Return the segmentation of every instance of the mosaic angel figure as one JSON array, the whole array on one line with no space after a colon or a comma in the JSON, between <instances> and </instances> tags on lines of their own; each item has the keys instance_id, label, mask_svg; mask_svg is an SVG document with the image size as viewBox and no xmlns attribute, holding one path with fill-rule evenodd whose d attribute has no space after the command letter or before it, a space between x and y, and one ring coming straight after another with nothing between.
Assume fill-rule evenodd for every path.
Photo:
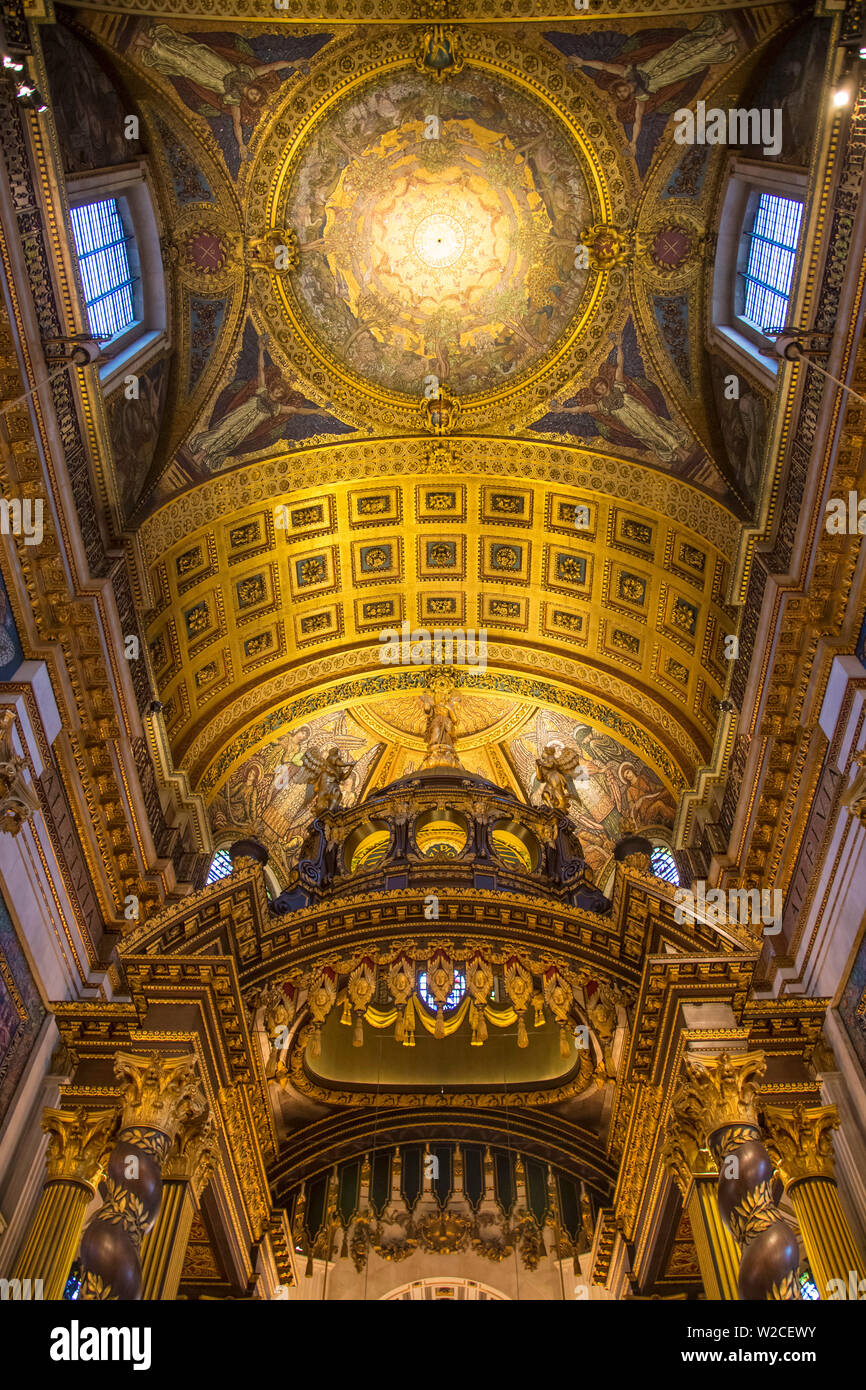
<instances>
[{"instance_id":1,"label":"mosaic angel figure","mask_svg":"<svg viewBox=\"0 0 866 1390\"><path fill-rule=\"evenodd\" d=\"M265 355L270 337L264 333L259 339L256 378L231 388L219 398L209 427L191 436L188 447L191 456L200 467L210 473L221 471L229 457L265 447L275 442L289 417L295 415L312 416L321 415L321 410L292 388L276 366L266 367Z\"/></svg>"},{"instance_id":2,"label":"mosaic angel figure","mask_svg":"<svg viewBox=\"0 0 866 1390\"><path fill-rule=\"evenodd\" d=\"M603 362L595 379L566 404L551 403L551 415L590 415L599 434L612 442L648 450L662 463L669 465L688 456L693 445L686 431L676 423L660 414L647 383L625 375L622 344L612 336L616 351L616 363Z\"/></svg>"},{"instance_id":3,"label":"mosaic angel figure","mask_svg":"<svg viewBox=\"0 0 866 1390\"><path fill-rule=\"evenodd\" d=\"M730 61L741 47L736 30L717 13L705 16L694 29L680 34L671 42L663 32L658 35L651 31L635 36L624 46L620 61L605 61L599 58L579 55L572 58L570 66L589 68L599 73L597 84L607 89L615 102L618 117L625 127L631 126L630 147L636 152L640 134L647 117L657 113L662 121L677 108L689 104L710 67Z\"/></svg>"},{"instance_id":4,"label":"mosaic angel figure","mask_svg":"<svg viewBox=\"0 0 866 1390\"><path fill-rule=\"evenodd\" d=\"M185 80L205 106L205 110L229 115L241 160L250 158L242 126L255 126L268 99L284 79L275 74L293 72L296 64L281 60L270 62L243 62L239 51L203 44L187 34L176 31L165 24L156 24L138 32L130 49L142 64L169 78Z\"/></svg>"}]
</instances>

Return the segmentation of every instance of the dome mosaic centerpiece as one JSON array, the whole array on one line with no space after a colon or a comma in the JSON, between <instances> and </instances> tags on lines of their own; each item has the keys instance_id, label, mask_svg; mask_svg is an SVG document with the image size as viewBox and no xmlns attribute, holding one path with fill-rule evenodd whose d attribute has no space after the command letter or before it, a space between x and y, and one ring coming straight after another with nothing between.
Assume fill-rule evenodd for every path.
<instances>
[{"instance_id":1,"label":"dome mosaic centerpiece","mask_svg":"<svg viewBox=\"0 0 866 1390\"><path fill-rule=\"evenodd\" d=\"M606 201L599 170L586 145L557 113L509 77L470 63L442 84L410 65L364 79L306 123L287 152L270 215L298 236L299 267L277 290L299 339L344 381L414 406L441 382L457 397L485 398L529 380L572 343L599 297L599 274L582 267L575 247Z\"/></svg>"}]
</instances>

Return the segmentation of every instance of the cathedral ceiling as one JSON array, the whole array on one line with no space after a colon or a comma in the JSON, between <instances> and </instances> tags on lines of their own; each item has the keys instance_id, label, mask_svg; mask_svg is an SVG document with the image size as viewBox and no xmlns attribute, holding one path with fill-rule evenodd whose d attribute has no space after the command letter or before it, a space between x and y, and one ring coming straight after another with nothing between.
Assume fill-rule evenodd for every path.
<instances>
[{"instance_id":1,"label":"cathedral ceiling","mask_svg":"<svg viewBox=\"0 0 866 1390\"><path fill-rule=\"evenodd\" d=\"M173 283L174 360L153 364L137 401L117 392L107 405L115 446L118 516L137 517L180 490L268 450L284 455L351 432L423 434L435 382L458 399L454 430L586 444L691 481L742 515L756 501L755 437L765 429L766 393L749 383L751 433L728 428L726 449L713 402L714 363L703 346L708 235L725 152L721 147L676 145L671 135L673 110L697 97L732 99L750 82L760 48L789 17L791 8L777 5L650 27L640 18L539 29L459 30L441 52L422 28L323 31L310 25L238 25L232 32L196 20L141 19L72 11L76 25L141 111L146 144L158 176L165 253ZM81 126L81 91L66 93L70 128ZM636 101L638 71L653 90L647 100ZM291 254L276 268L275 252L283 245Z\"/></svg>"},{"instance_id":2,"label":"cathedral ceiling","mask_svg":"<svg viewBox=\"0 0 866 1390\"><path fill-rule=\"evenodd\" d=\"M502 693L485 717L483 743L498 746L505 735L494 727L501 718L545 709L608 734L649 767L673 796L684 790L709 755L725 683L723 640L736 618L725 602L736 523L729 512L691 486L665 478L648 509L645 470L586 455L578 469L575 452L505 440L492 461L486 440L432 440L421 452L412 440L348 444L306 458L312 469L289 493L283 464L268 462L210 482L156 512L143 525L138 538L151 589L150 655L176 756L209 801L230 775L244 783L243 762L251 754L315 719L318 744L338 720L361 718L369 706L416 702L423 673L383 632L486 631L486 664L467 664L459 677L467 692ZM421 748L420 727L385 713L390 729L353 728L354 748L372 752L393 778ZM508 785L510 761L489 749L478 752L478 771ZM472 767L472 725L461 721L461 757ZM588 508L589 530L575 530L575 508ZM548 482L531 481L542 455ZM217 831L239 820L227 812ZM286 527L274 525L284 506Z\"/></svg>"},{"instance_id":3,"label":"cathedral ceiling","mask_svg":"<svg viewBox=\"0 0 866 1390\"><path fill-rule=\"evenodd\" d=\"M137 400L116 389L104 405L114 462L103 480L118 532L134 538L152 662L172 752L209 805L215 835L242 823L266 836L263 794L279 740L349 739L360 760L351 794L410 768L421 744L413 723L422 673L380 659L382 629L485 629L487 667L463 666L456 679L477 725L460 731L465 764L529 796L538 731L602 739L614 810L624 815L629 764L637 777L640 824L669 827L677 800L711 758L728 673L723 650L742 593L741 530L758 505L770 396L745 376L739 414L718 396L725 366L705 349L714 221L726 150L673 143L671 114L700 97L728 105L757 82L762 51L793 23L788 4L653 18L652 6L588 21L435 30L418 24L354 27L350 0L321 20L233 23L159 7L72 8L45 44L62 157L68 173L149 154L170 289L171 348L146 368ZM94 99L141 112L141 145L97 148L79 133ZM791 86L810 91L803 54L789 72L787 122L804 126ZM301 833L303 816L293 801L276 816L289 841ZM789 162L806 162L786 138Z\"/></svg>"}]
</instances>

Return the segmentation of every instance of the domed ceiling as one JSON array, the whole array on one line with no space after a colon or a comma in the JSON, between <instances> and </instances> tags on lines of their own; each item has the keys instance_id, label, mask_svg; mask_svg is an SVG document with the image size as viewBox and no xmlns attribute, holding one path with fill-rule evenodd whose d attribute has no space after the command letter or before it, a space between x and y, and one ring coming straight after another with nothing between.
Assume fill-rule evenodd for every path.
<instances>
[{"instance_id":1,"label":"domed ceiling","mask_svg":"<svg viewBox=\"0 0 866 1390\"><path fill-rule=\"evenodd\" d=\"M287 274L258 272L253 283L272 341L308 382L321 383L339 417L373 428L418 429L424 422L423 406L443 390L460 400L460 429L538 415L584 363L606 351L604 336L627 282L623 268L591 260L576 250L590 230L626 219L630 180L620 167L615 130L580 81L566 78L552 50L538 52L528 64L519 43L476 31L461 33L439 27L431 33L404 28L342 53L323 54L320 82L305 82L299 102L267 126L250 170L252 187L264 195L250 206L252 233L264 244L286 244L294 254Z\"/></svg>"},{"instance_id":2,"label":"domed ceiling","mask_svg":"<svg viewBox=\"0 0 866 1390\"><path fill-rule=\"evenodd\" d=\"M301 262L287 307L296 310L312 341L350 372L385 389L420 398L432 377L457 395L494 391L506 381L512 387L547 357L568 331L577 331L594 298L586 267L575 268L575 245L594 217L587 162L552 112L495 74L466 66L442 85L415 69L373 78L327 113L303 139L285 204L285 222L299 235Z\"/></svg>"},{"instance_id":3,"label":"domed ceiling","mask_svg":"<svg viewBox=\"0 0 866 1390\"><path fill-rule=\"evenodd\" d=\"M770 44L796 17L789 4L720 13L547 20L542 24L331 24L257 16L229 27L167 3L158 18L77 11L55 46L51 79L70 175L84 169L74 69L101 95L141 114L141 140L158 210L171 313L170 340L142 371L138 396L115 387L104 410L114 458L102 481L117 531L134 549L165 745L221 840L255 829L287 863L304 829L303 783L273 789L274 768L294 761L280 741L334 739L355 764L347 800L406 771L420 758L419 671L383 665L378 653L383 628L486 630L488 669L458 673L466 704L458 749L466 766L531 798L539 737L596 741L593 804L573 803L598 878L623 817L668 834L683 793L729 754L727 637L737 630L750 553L741 523L774 506L763 471L771 397L763 380L740 374L740 397L715 408L729 365L711 339L711 246L728 150L674 142L672 113L700 99L728 106L747 93ZM90 163L121 164L133 150L95 150Z\"/></svg>"}]
</instances>

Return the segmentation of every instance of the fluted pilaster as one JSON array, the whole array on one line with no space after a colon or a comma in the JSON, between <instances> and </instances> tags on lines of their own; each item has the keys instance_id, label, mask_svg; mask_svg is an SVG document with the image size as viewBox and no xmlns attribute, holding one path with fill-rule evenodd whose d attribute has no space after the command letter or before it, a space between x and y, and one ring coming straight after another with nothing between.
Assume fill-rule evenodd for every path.
<instances>
[{"instance_id":1,"label":"fluted pilaster","mask_svg":"<svg viewBox=\"0 0 866 1390\"><path fill-rule=\"evenodd\" d=\"M866 1278L866 1264L857 1246L840 1203L835 1177L832 1131L840 1125L836 1106L807 1107L800 1105L790 1110L774 1107L764 1109L764 1120L768 1133L767 1148L776 1165L795 1210L809 1262L821 1298L849 1297L852 1286L857 1290L860 1280Z\"/></svg>"},{"instance_id":2,"label":"fluted pilaster","mask_svg":"<svg viewBox=\"0 0 866 1390\"><path fill-rule=\"evenodd\" d=\"M42 1127L49 1135L45 1184L27 1238L16 1263L14 1278L42 1281L42 1297L47 1300L61 1298L69 1271L77 1250L87 1209L94 1195L110 1143L110 1134L117 1121L116 1110L65 1110L50 1108L43 1114Z\"/></svg>"},{"instance_id":3,"label":"fluted pilaster","mask_svg":"<svg viewBox=\"0 0 866 1390\"><path fill-rule=\"evenodd\" d=\"M690 1222L706 1297L712 1300L737 1300L740 1252L719 1211L717 1195L718 1172L701 1133L701 1126L683 1103L683 1091L675 1096L667 1126L662 1158L678 1187Z\"/></svg>"},{"instance_id":4,"label":"fluted pilaster","mask_svg":"<svg viewBox=\"0 0 866 1390\"><path fill-rule=\"evenodd\" d=\"M216 1130L209 1111L196 1115L178 1131L174 1147L167 1158L163 1171L163 1195L156 1222L144 1238L141 1249L142 1297L149 1300L172 1300L176 1297L193 1218L203 1191L214 1172L218 1161Z\"/></svg>"}]
</instances>

